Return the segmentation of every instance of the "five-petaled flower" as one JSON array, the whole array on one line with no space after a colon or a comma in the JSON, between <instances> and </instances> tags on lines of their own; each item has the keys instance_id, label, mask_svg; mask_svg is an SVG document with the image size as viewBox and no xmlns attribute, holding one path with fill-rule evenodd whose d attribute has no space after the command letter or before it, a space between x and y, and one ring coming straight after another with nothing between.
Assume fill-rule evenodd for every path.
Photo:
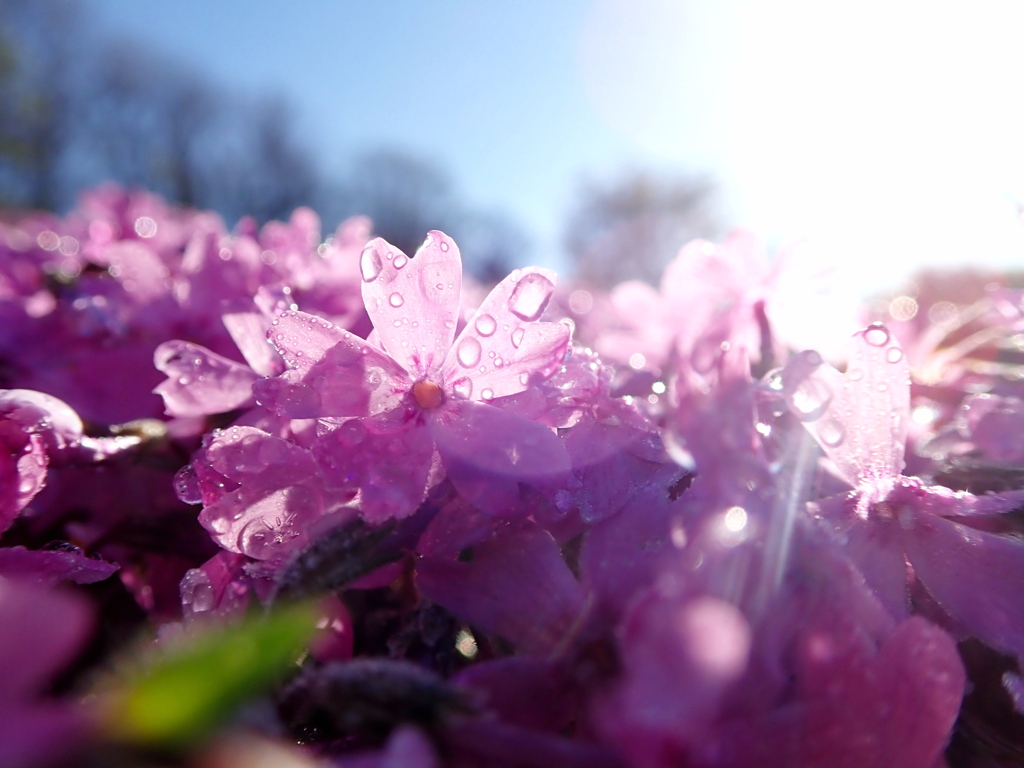
<instances>
[{"instance_id":1,"label":"five-petaled flower","mask_svg":"<svg viewBox=\"0 0 1024 768\"><path fill-rule=\"evenodd\" d=\"M561 442L549 428L501 407L500 400L547 379L562 366L572 332L569 325L539 321L554 289L554 272L536 267L516 270L493 289L456 337L461 291L461 258L454 240L433 230L412 259L378 237L366 246L360 260L363 298L375 331L367 341L320 318L297 311L287 311L274 321L269 337L290 367L283 375L258 381L253 389L258 401L289 418L318 418L318 433L313 449L334 483L359 491L361 512L368 521L407 516L417 508L439 467L464 496L485 511L498 514L516 504L520 482L531 484L557 482L570 467Z\"/></svg>"}]
</instances>

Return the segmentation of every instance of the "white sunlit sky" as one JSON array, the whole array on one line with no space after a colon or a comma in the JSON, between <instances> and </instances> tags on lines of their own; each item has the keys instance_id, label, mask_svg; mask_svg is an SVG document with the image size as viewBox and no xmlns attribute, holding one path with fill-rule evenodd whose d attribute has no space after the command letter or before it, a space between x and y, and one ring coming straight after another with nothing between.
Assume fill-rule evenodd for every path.
<instances>
[{"instance_id":1,"label":"white sunlit sky","mask_svg":"<svg viewBox=\"0 0 1024 768\"><path fill-rule=\"evenodd\" d=\"M560 267L561 227L581 178L607 179L632 166L709 174L717 181L725 222L748 227L772 244L808 237L822 258L837 261L864 292L894 288L916 267L968 265L1024 268L1024 228L1017 205L1024 200L1024 101L1020 98L1024 59L1024 3L1019 0L862 0L851 2L812 0L497 0L288 0L86 0L106 32L131 36L179 58L231 89L251 94L275 90L290 98L300 132L328 169L339 168L360 149L404 147L450 171L461 197L479 207L505 210L521 222L535 241L534 260Z\"/></svg>"}]
</instances>

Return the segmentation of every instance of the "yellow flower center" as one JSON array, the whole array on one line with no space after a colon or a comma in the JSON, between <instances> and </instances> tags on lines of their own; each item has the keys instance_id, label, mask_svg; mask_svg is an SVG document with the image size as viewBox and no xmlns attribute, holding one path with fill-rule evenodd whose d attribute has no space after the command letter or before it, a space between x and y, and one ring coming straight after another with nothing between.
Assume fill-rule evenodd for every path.
<instances>
[{"instance_id":1,"label":"yellow flower center","mask_svg":"<svg viewBox=\"0 0 1024 768\"><path fill-rule=\"evenodd\" d=\"M441 405L444 400L444 395L440 386L428 380L424 379L416 382L412 388L412 393L414 398L419 406L424 409L432 409Z\"/></svg>"}]
</instances>

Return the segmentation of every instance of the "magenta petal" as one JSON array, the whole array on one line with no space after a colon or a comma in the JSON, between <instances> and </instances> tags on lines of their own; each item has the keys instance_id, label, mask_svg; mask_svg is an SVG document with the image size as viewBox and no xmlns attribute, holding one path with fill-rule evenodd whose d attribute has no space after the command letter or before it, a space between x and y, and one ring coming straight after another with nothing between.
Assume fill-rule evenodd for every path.
<instances>
[{"instance_id":1,"label":"magenta petal","mask_svg":"<svg viewBox=\"0 0 1024 768\"><path fill-rule=\"evenodd\" d=\"M914 527L904 533L908 557L918 577L931 594L963 629L996 649L1024 657L1024 613L1021 609L1020 597L1024 592L1024 541L983 532L945 519L928 515L918 515Z\"/></svg>"},{"instance_id":2,"label":"magenta petal","mask_svg":"<svg viewBox=\"0 0 1024 768\"><path fill-rule=\"evenodd\" d=\"M175 340L159 345L154 354L154 366L169 377L153 391L163 397L168 415L179 417L196 416L223 413L252 404L252 385L258 378L252 369L190 342Z\"/></svg>"},{"instance_id":3,"label":"magenta petal","mask_svg":"<svg viewBox=\"0 0 1024 768\"><path fill-rule=\"evenodd\" d=\"M475 691L486 709L498 715L502 721L522 727L557 732L569 725L578 705L571 681L560 666L550 661L524 656L516 656L474 664L460 672L456 678L458 685Z\"/></svg>"},{"instance_id":4,"label":"magenta petal","mask_svg":"<svg viewBox=\"0 0 1024 768\"><path fill-rule=\"evenodd\" d=\"M613 697L598 712L601 727L629 758L629 765L663 766L688 764L678 759L702 741L715 719L727 690L745 671L751 651L751 631L744 616L733 605L712 597L681 598L650 591L637 600L619 632L623 672Z\"/></svg>"},{"instance_id":5,"label":"magenta petal","mask_svg":"<svg viewBox=\"0 0 1024 768\"><path fill-rule=\"evenodd\" d=\"M579 560L580 578L600 608L607 614L617 620L639 591L652 584L669 561L681 559L683 555L672 542L673 523L682 531L684 504L671 501L664 489L648 486L635 494L617 513L594 524L584 535Z\"/></svg>"},{"instance_id":6,"label":"magenta petal","mask_svg":"<svg viewBox=\"0 0 1024 768\"><path fill-rule=\"evenodd\" d=\"M363 281L362 292L366 309L387 352L415 378L437 373L451 345L459 312L462 278L462 264L458 248L452 239L438 231L431 231L412 259L379 237L369 242L362 252L360 266Z\"/></svg>"},{"instance_id":7,"label":"magenta petal","mask_svg":"<svg viewBox=\"0 0 1024 768\"><path fill-rule=\"evenodd\" d=\"M554 291L555 274L549 270L533 267L513 272L494 288L477 310L449 351L443 367L443 378L449 382L467 381L456 388L464 398L488 400L521 392L529 386L545 380L562 366L571 335L570 327L566 324L537 322Z\"/></svg>"},{"instance_id":8,"label":"magenta petal","mask_svg":"<svg viewBox=\"0 0 1024 768\"><path fill-rule=\"evenodd\" d=\"M449 478L458 490L469 500L487 511L501 512L517 482L521 481L533 485L561 484L570 469L569 457L558 437L547 427L496 407L470 401L452 401L432 414L428 425Z\"/></svg>"},{"instance_id":9,"label":"magenta petal","mask_svg":"<svg viewBox=\"0 0 1024 768\"><path fill-rule=\"evenodd\" d=\"M964 671L952 637L918 616L902 622L874 654L855 637L821 631L807 633L802 643L797 674L802 697L807 706L801 765L893 765L932 768L943 751L959 711L965 683Z\"/></svg>"},{"instance_id":10,"label":"magenta petal","mask_svg":"<svg viewBox=\"0 0 1024 768\"><path fill-rule=\"evenodd\" d=\"M0 704L17 701L43 691L53 675L79 651L92 623L88 605L72 594L55 591L13 580L0 579L0 654L3 683L0 687Z\"/></svg>"},{"instance_id":11,"label":"magenta petal","mask_svg":"<svg viewBox=\"0 0 1024 768\"><path fill-rule=\"evenodd\" d=\"M812 503L811 509L814 516L828 519L835 527L843 543L843 552L862 574L867 585L879 600L898 621L909 615L908 580L902 531L896 519L882 519L878 513L873 513L866 521L857 514L858 497L855 493L827 498Z\"/></svg>"},{"instance_id":12,"label":"magenta petal","mask_svg":"<svg viewBox=\"0 0 1024 768\"><path fill-rule=\"evenodd\" d=\"M502 531L474 548L471 563L445 559L423 558L417 566L417 583L423 593L475 627L498 634L515 644L521 652L543 655L551 652L566 639L578 618L584 603L583 592L565 563L558 545L550 535L532 523L523 523Z\"/></svg>"},{"instance_id":13,"label":"magenta petal","mask_svg":"<svg viewBox=\"0 0 1024 768\"><path fill-rule=\"evenodd\" d=\"M0 548L0 576L34 581L49 586L54 586L63 581L69 581L80 584L88 584L104 580L119 569L117 564L86 556L80 552L64 550L29 550L22 546Z\"/></svg>"},{"instance_id":14,"label":"magenta petal","mask_svg":"<svg viewBox=\"0 0 1024 768\"><path fill-rule=\"evenodd\" d=\"M34 767L80 764L79 760L71 761L77 751L81 749L90 732L90 724L82 710L67 703L43 703L31 705L23 703L18 706L0 709L0 765L10 768L30 768Z\"/></svg>"},{"instance_id":15,"label":"magenta petal","mask_svg":"<svg viewBox=\"0 0 1024 768\"><path fill-rule=\"evenodd\" d=\"M258 559L279 559L304 543L307 525L322 514L322 486L314 458L306 449L251 427L233 427L215 437L207 446L205 453L210 466L224 477L241 484L236 490L225 493L204 508L199 517L200 523L211 532L211 536L222 548Z\"/></svg>"}]
</instances>

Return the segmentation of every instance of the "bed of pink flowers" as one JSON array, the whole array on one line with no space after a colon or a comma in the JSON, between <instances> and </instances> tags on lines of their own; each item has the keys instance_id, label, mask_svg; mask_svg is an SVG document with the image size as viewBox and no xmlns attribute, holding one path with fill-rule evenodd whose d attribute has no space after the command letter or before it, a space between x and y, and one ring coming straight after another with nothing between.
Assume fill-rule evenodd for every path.
<instances>
[{"instance_id":1,"label":"bed of pink flowers","mask_svg":"<svg viewBox=\"0 0 1024 768\"><path fill-rule=\"evenodd\" d=\"M900 766L1019 766L1024 760L1024 517L1024 294L994 283L968 299L917 292L894 299L882 318L829 298L789 252L770 260L750 234L687 245L666 270L659 290L629 282L608 293L560 283L547 268L518 268L489 291L464 277L458 244L435 230L414 255L372 238L369 220L350 219L325 239L309 209L259 228L244 220L230 232L214 214L175 209L150 196L103 187L65 218L34 215L0 227L0 764L6 766L580 766Z\"/></svg>"}]
</instances>

